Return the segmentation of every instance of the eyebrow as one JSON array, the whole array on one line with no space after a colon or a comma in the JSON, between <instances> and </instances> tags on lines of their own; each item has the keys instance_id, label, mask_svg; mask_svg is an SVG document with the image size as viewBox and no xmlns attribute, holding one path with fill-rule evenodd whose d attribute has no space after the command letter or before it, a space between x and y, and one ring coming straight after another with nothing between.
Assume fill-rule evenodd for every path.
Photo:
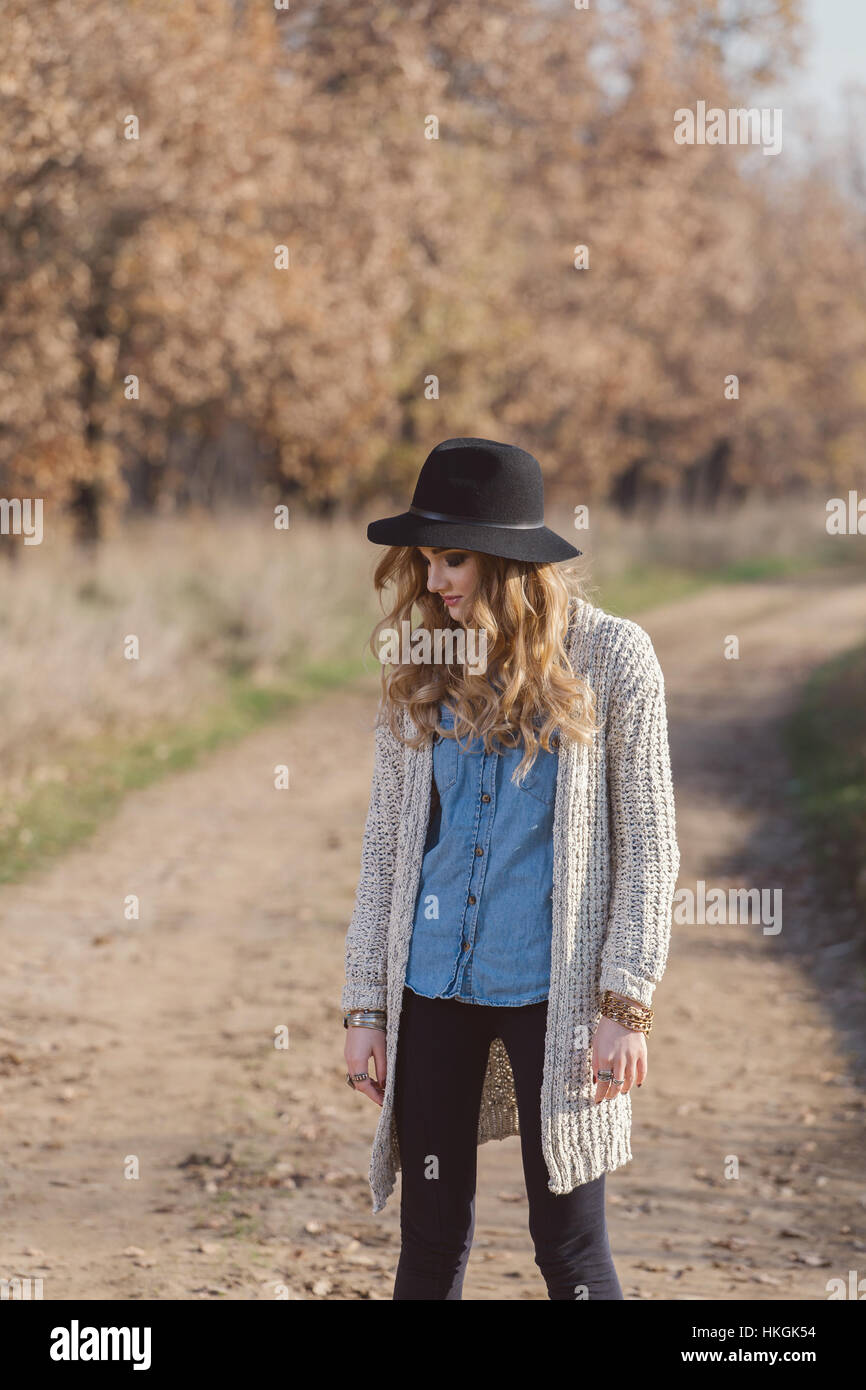
<instances>
[{"instance_id":1,"label":"eyebrow","mask_svg":"<svg viewBox=\"0 0 866 1390\"><path fill-rule=\"evenodd\" d=\"M461 551L462 547L429 547L435 555L449 551Z\"/></svg>"}]
</instances>

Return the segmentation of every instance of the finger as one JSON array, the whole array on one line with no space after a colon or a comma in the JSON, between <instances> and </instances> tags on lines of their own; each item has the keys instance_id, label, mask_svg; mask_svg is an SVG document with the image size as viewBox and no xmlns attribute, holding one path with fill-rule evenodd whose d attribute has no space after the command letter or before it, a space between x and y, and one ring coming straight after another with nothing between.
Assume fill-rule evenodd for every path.
<instances>
[{"instance_id":1,"label":"finger","mask_svg":"<svg viewBox=\"0 0 866 1390\"><path fill-rule=\"evenodd\" d=\"M387 1056L385 1038L385 1034L383 1033L374 1039L372 1046L372 1050L377 1081L380 1087L384 1089L387 1081Z\"/></svg>"},{"instance_id":2,"label":"finger","mask_svg":"<svg viewBox=\"0 0 866 1390\"><path fill-rule=\"evenodd\" d=\"M600 1056L596 1037L592 1044L592 1077L594 1085L598 1083L598 1074L599 1070L605 1069L607 1065Z\"/></svg>"},{"instance_id":3,"label":"finger","mask_svg":"<svg viewBox=\"0 0 866 1390\"><path fill-rule=\"evenodd\" d=\"M615 1075L622 1080L622 1085L615 1088L618 1094L626 1094L630 1090L634 1080L634 1070L633 1065L629 1062L622 1062L615 1070Z\"/></svg>"},{"instance_id":4,"label":"finger","mask_svg":"<svg viewBox=\"0 0 866 1390\"><path fill-rule=\"evenodd\" d=\"M384 1093L377 1083L371 1080L366 1081L356 1081L354 1084L354 1089L363 1094L380 1105L383 1105Z\"/></svg>"},{"instance_id":5,"label":"finger","mask_svg":"<svg viewBox=\"0 0 866 1390\"><path fill-rule=\"evenodd\" d=\"M611 1091L611 1084L608 1080L600 1076L600 1071L609 1071L613 1070L612 1062L608 1059L604 1059L595 1073L597 1080L597 1085L595 1095L595 1102L598 1103L608 1098Z\"/></svg>"},{"instance_id":6,"label":"finger","mask_svg":"<svg viewBox=\"0 0 866 1390\"><path fill-rule=\"evenodd\" d=\"M594 1046L593 1080L596 1084L594 1095L594 1101L597 1105L606 1094L608 1087L608 1083L599 1076L599 1071L607 1069L607 1063L600 1058L596 1058L596 1050Z\"/></svg>"},{"instance_id":7,"label":"finger","mask_svg":"<svg viewBox=\"0 0 866 1390\"><path fill-rule=\"evenodd\" d=\"M618 1089L618 1093L625 1094L629 1092L637 1081L637 1064L638 1058L630 1051L622 1059L616 1075L622 1078L623 1084Z\"/></svg>"},{"instance_id":8,"label":"finger","mask_svg":"<svg viewBox=\"0 0 866 1390\"><path fill-rule=\"evenodd\" d=\"M347 1072L349 1076L354 1077L362 1073L367 1073L367 1079L363 1081L354 1081L354 1088L373 1099L379 1099L377 1092L382 1090L378 1080L378 1066L376 1078L370 1074L370 1059L371 1055L375 1057L375 1050L371 1045L358 1052L357 1041L352 1039L353 1046L346 1048L345 1057Z\"/></svg>"}]
</instances>

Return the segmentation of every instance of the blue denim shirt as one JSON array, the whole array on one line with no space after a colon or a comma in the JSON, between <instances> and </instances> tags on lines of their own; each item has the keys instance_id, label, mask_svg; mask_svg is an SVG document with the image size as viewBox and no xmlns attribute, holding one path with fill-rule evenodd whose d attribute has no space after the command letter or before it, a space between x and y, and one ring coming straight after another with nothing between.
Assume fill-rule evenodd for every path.
<instances>
[{"instance_id":1,"label":"blue denim shirt","mask_svg":"<svg viewBox=\"0 0 866 1390\"><path fill-rule=\"evenodd\" d=\"M433 776L440 804L432 806L419 884L406 977L407 987L428 997L455 998L472 1003L518 1006L546 1000L549 992L553 877L553 818L559 753L540 750L521 787L509 780L525 752L522 747L486 753L479 737L458 748L454 739L437 736L433 751ZM443 728L454 727L454 714L442 704L439 719ZM556 735L550 741L558 749Z\"/></svg>"}]
</instances>

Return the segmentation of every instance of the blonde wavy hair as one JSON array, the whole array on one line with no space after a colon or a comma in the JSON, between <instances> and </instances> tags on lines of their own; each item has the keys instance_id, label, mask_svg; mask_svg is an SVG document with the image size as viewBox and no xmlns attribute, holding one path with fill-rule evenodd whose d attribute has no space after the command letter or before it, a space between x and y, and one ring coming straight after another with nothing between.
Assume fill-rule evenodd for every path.
<instances>
[{"instance_id":1,"label":"blonde wavy hair","mask_svg":"<svg viewBox=\"0 0 866 1390\"><path fill-rule=\"evenodd\" d=\"M416 749L436 732L442 737L481 737L486 751L493 751L495 741L511 749L524 742L526 751L511 780L520 782L532 766L540 748L551 752L550 738L554 731L587 745L597 734L595 694L587 682L573 671L565 646L570 599L582 597L580 581L568 570L566 579L558 565L515 560L468 551L478 562L478 582L474 596L466 601L465 627L486 631L486 669L482 674L461 662L411 663L381 666L382 687L379 717L400 741ZM374 583L385 615L373 630L369 646L379 660L378 640L384 629L401 632L404 620L413 632L412 613L416 606L421 616L420 628L430 631L462 627L427 587L427 563L419 547L390 546L374 572ZM407 710L419 733L405 738L399 726L400 707ZM456 716L453 731L440 725L439 702L445 700ZM393 585L392 607L387 611L384 590Z\"/></svg>"}]
</instances>

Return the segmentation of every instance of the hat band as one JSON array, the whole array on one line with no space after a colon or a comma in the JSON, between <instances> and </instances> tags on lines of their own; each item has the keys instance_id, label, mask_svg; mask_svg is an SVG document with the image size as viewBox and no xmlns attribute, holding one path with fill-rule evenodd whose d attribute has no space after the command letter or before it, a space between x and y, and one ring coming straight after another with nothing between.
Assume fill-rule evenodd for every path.
<instances>
[{"instance_id":1,"label":"hat band","mask_svg":"<svg viewBox=\"0 0 866 1390\"><path fill-rule=\"evenodd\" d=\"M543 521L536 523L508 523L500 521L490 521L462 515L449 514L425 510L410 504L408 510L412 513L429 519L461 523L469 525L486 526L498 529L542 529L545 523Z\"/></svg>"}]
</instances>

